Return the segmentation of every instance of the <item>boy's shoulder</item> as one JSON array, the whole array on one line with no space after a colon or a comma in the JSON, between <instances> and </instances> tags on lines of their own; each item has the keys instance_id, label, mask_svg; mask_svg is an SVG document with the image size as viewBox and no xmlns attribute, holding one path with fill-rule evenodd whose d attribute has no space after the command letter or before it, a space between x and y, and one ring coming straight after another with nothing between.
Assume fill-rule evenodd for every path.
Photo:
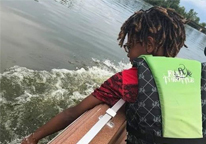
<instances>
[{"instance_id":1,"label":"boy's shoulder","mask_svg":"<svg viewBox=\"0 0 206 144\"><path fill-rule=\"evenodd\" d=\"M137 78L138 80L137 75L137 68L135 67L131 67L133 68L127 69L122 71L122 74L123 84L137 84Z\"/></svg>"}]
</instances>

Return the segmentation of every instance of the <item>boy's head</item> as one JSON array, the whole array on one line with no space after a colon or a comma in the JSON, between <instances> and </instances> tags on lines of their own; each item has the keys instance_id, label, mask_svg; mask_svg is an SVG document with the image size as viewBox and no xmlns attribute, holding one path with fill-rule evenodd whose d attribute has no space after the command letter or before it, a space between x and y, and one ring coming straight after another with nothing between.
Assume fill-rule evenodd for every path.
<instances>
[{"instance_id":1,"label":"boy's head","mask_svg":"<svg viewBox=\"0 0 206 144\"><path fill-rule=\"evenodd\" d=\"M136 56L136 57L142 54L149 54L163 56L171 57L175 57L178 53L180 50L180 48L184 46L184 42L186 37L184 25L186 22L186 20L172 9L167 9L160 7L153 7L145 11L143 10L142 10L135 12L132 16L128 18L122 26L119 34L118 41L119 39L119 44L122 48L126 35L127 37L127 42L124 46L126 49L130 58ZM135 51L131 52L133 48L138 49L134 55ZM133 55L135 56L130 56Z\"/></svg>"}]
</instances>

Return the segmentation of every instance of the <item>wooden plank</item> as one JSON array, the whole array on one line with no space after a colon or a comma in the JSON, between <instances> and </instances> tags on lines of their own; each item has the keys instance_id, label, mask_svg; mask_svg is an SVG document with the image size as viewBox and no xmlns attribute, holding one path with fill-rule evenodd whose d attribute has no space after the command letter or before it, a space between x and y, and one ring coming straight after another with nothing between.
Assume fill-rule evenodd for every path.
<instances>
[{"instance_id":1,"label":"wooden plank","mask_svg":"<svg viewBox=\"0 0 206 144\"><path fill-rule=\"evenodd\" d=\"M89 130L99 119L99 117L104 115L109 106L105 104L101 104L90 110L91 111L86 112L75 121L71 124L61 133L50 142L49 144L76 144ZM90 143L91 144L118 144L126 144L125 140L126 138L126 132L125 128L126 122L124 111L124 108L121 108L117 113L117 115L110 121L115 125L112 127L105 125L103 128Z\"/></svg>"}]
</instances>

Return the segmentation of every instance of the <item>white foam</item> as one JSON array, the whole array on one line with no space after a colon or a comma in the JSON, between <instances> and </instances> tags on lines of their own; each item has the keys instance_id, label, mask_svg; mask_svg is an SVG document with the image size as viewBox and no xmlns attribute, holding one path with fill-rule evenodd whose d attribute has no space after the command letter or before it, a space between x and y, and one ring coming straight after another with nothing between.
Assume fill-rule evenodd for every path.
<instances>
[{"instance_id":1,"label":"white foam","mask_svg":"<svg viewBox=\"0 0 206 144\"><path fill-rule=\"evenodd\" d=\"M28 101L31 101L31 98L35 97L39 97L39 95L35 95L28 93L30 92L25 91L24 94L19 96L14 99L18 101L15 102L19 104L30 102Z\"/></svg>"},{"instance_id":2,"label":"white foam","mask_svg":"<svg viewBox=\"0 0 206 144\"><path fill-rule=\"evenodd\" d=\"M86 97L94 91L94 89L101 85L103 82L114 74L128 68L132 65L126 63L120 62L116 65L112 62L108 60L102 61L97 60L93 59L95 65L88 67L84 68L80 68L76 70L60 69L53 69L50 71L38 71L29 69L24 67L16 66L10 68L6 71L0 75L0 80L6 85L1 89L0 96L0 103L3 107L5 106L6 113L4 115L5 119L7 119L3 126L13 139L9 143L13 144L20 143L20 139L22 136L18 135L14 129L21 129L24 123L25 117L33 117L32 112L40 118L38 119L49 118L44 116L52 116L49 112L45 115L38 112L44 110L54 110L60 112L66 107L69 107L74 105ZM16 127L12 127L12 123L16 123ZM12 109L7 109L7 107L12 107ZM6 115L7 112L10 115ZM28 111L31 111L31 116L30 113ZM31 106L35 106L34 108ZM15 111L11 110L14 109Z\"/></svg>"},{"instance_id":3,"label":"white foam","mask_svg":"<svg viewBox=\"0 0 206 144\"><path fill-rule=\"evenodd\" d=\"M70 97L74 100L80 100L86 97L86 95L81 94L77 91L74 91L72 96Z\"/></svg>"},{"instance_id":4,"label":"white foam","mask_svg":"<svg viewBox=\"0 0 206 144\"><path fill-rule=\"evenodd\" d=\"M8 102L3 96L2 98L2 94L0 94L0 105L3 104L9 103Z\"/></svg>"}]
</instances>

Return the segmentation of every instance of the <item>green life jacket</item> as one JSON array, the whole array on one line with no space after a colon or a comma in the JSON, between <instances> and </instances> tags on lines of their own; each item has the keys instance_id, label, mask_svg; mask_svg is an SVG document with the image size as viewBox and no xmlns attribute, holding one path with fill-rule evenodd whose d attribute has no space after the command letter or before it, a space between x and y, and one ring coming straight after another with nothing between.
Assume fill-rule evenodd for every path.
<instances>
[{"instance_id":1,"label":"green life jacket","mask_svg":"<svg viewBox=\"0 0 206 144\"><path fill-rule=\"evenodd\" d=\"M156 57L145 55L134 60L134 66L136 66L138 71L138 95L135 103L127 103L126 110L128 137L127 141L131 143L160 143L177 144L181 143L182 144L187 143L196 144L206 142L206 64L202 64L198 61L176 58Z\"/></svg>"}]
</instances>

